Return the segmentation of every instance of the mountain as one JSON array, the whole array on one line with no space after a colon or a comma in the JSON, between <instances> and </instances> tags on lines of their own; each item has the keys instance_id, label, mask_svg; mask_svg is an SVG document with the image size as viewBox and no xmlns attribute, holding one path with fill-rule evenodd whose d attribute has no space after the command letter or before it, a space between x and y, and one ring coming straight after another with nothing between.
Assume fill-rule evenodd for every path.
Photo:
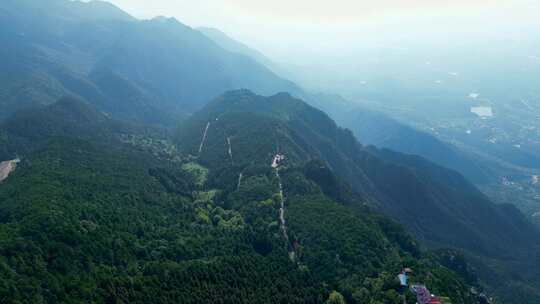
<instances>
[{"instance_id":1,"label":"mountain","mask_svg":"<svg viewBox=\"0 0 540 304\"><path fill-rule=\"evenodd\" d=\"M483 166L482 162L474 159L456 147L440 140L430 134L417 130L398 122L379 112L375 112L362 108L350 113L349 122L343 122L343 125L353 129L355 134L363 143L393 150L408 154L421 156L433 162L454 170L459 172L475 183L486 183L494 179L489 167Z\"/></svg>"},{"instance_id":2,"label":"mountain","mask_svg":"<svg viewBox=\"0 0 540 304\"><path fill-rule=\"evenodd\" d=\"M131 127L101 114L94 106L76 98L67 98L41 109L16 115L1 127L4 140L23 160L0 187L0 273L3 279L0 285L0 298L4 302L53 302L236 303L323 303L331 297L342 297L349 303L377 302L400 303L395 276L404 266L414 268L412 279L427 284L434 293L450 297L455 303L483 303L469 288L478 284L459 254L450 251L426 253L399 225L357 202L361 200L322 162L316 159L303 163L288 163L274 169L269 162L259 163L256 154L230 164L229 159L211 164L203 158L181 153L167 139ZM277 110L270 116L283 118L301 104L291 104L290 108ZM29 142L39 137L40 145L18 147L21 138ZM263 139L266 132L255 134ZM24 131L14 127L25 125ZM409 302L414 296L407 292Z\"/></svg>"},{"instance_id":3,"label":"mountain","mask_svg":"<svg viewBox=\"0 0 540 304\"><path fill-rule=\"evenodd\" d=\"M0 87L0 119L5 118L18 110L36 105L50 104L67 94L81 97L96 105L99 109L124 120L173 125L179 120L199 108L207 101L226 90L242 88L248 88L263 94L271 94L281 91L299 92L294 84L279 77L251 58L225 50L199 32L171 18L157 18L150 20L137 20L110 4L98 1L85 2L58 0L42 2L9 0L0 3L0 37L5 44L0 53L3 59L0 66L4 73Z\"/></svg>"},{"instance_id":4,"label":"mountain","mask_svg":"<svg viewBox=\"0 0 540 304\"><path fill-rule=\"evenodd\" d=\"M275 65L270 59L260 52L232 38L223 32L218 29L214 28L204 27L195 28L202 33L218 45L227 51L235 53L244 55L253 59L262 64L268 68L272 69L272 66Z\"/></svg>"},{"instance_id":5,"label":"mountain","mask_svg":"<svg viewBox=\"0 0 540 304\"><path fill-rule=\"evenodd\" d=\"M351 102L336 94L321 93L315 94L295 94L328 114L340 125L349 128L362 143L420 156L445 167L458 171L475 184L493 201L501 204L512 203L517 207L533 222L540 223L540 210L537 199L540 194L536 179L539 175L538 141L537 108L534 99L536 86L531 73L535 67L530 57L520 55L513 50L509 52L519 64L511 67L522 66L516 74L520 81L512 83L513 91L499 91L497 87L508 87L507 78L494 79L506 73L495 72L491 69L500 69L499 58L487 67L475 60L467 66L480 65L477 72L457 72L456 67L463 64L463 59L450 65L448 60L438 60L436 65L424 65L426 57L434 54L423 54L421 58L411 59L410 74L403 83L403 75L388 76L396 73L396 66L403 66L402 51L376 49L376 55L392 58L375 66L368 63L362 67L357 66L352 74L344 75L344 71L350 70L351 65L323 70L287 65L285 69L273 69L302 85L316 84L318 91L329 91L328 85L337 79L334 75L341 75L339 84L333 88L345 94L352 88L358 91L351 99L359 102ZM257 58L259 54L228 37L223 35L206 35L223 46L236 46L232 50ZM470 113L473 106L488 107L495 115L487 120ZM358 75L369 70L371 75L366 75L363 81L358 84ZM351 82L343 83L344 78L350 78ZM494 82L501 82L501 86L493 86ZM323 80L328 74L332 81ZM308 77L298 77L298 72ZM486 73L485 67L492 72Z\"/></svg>"},{"instance_id":6,"label":"mountain","mask_svg":"<svg viewBox=\"0 0 540 304\"><path fill-rule=\"evenodd\" d=\"M430 134L415 129L400 122L381 112L372 110L365 106L351 102L336 94L328 94L322 93L314 94L304 93L296 94L304 99L310 104L322 110L331 116L339 125L350 129L362 143L414 155L418 155L445 167L458 171L472 181L479 184L484 184L497 181L496 177L489 168L493 166L492 163L473 157L450 144L442 141ZM197 28L204 34L226 50L248 56L283 75L290 75L258 51L228 36L219 30L211 28Z\"/></svg>"},{"instance_id":7,"label":"mountain","mask_svg":"<svg viewBox=\"0 0 540 304\"><path fill-rule=\"evenodd\" d=\"M350 129L363 144L385 148L407 154L421 156L435 163L463 174L468 180L478 184L484 184L496 181L497 179L492 169L493 164L477 158L448 143L442 141L430 134L416 129L400 122L379 111L371 110L366 106L350 102L339 95L331 94L313 94L309 99L313 105L327 113L342 126Z\"/></svg>"},{"instance_id":8,"label":"mountain","mask_svg":"<svg viewBox=\"0 0 540 304\"><path fill-rule=\"evenodd\" d=\"M67 96L62 98L52 105L33 108L17 112L0 124L0 132L5 140L0 151L0 158L5 159L14 158L19 154L23 155L30 151L36 150L47 142L50 137L70 137L82 139L92 139L105 142L110 140L110 135L113 129L125 132L132 132L142 128L123 123L118 123L96 109L85 101L75 97Z\"/></svg>"},{"instance_id":9,"label":"mountain","mask_svg":"<svg viewBox=\"0 0 540 304\"><path fill-rule=\"evenodd\" d=\"M257 50L233 38L216 28L200 27L196 29L222 48L230 52L243 55L253 59L278 75L292 81L293 83L298 84L294 78L295 74L291 72L291 63L284 63L276 62ZM302 91L295 90L294 93L299 96L305 96L305 90L300 90Z\"/></svg>"},{"instance_id":10,"label":"mountain","mask_svg":"<svg viewBox=\"0 0 540 304\"><path fill-rule=\"evenodd\" d=\"M201 160L217 166L227 154L228 137L233 144L236 137L242 147L249 147L249 149L239 149L239 162L243 159L260 162L270 162L273 152L287 152L287 161L300 162L319 157L324 160L360 193L374 198L397 217L407 217L407 221L418 216L433 219L433 223L425 223L425 227L417 227L418 233L437 230L444 221L435 217L443 211L421 210L431 205L440 205L437 209L452 206L456 211L462 208L478 208L482 206L495 211L497 206L489 203L485 197L456 172L442 168L417 157L402 157L401 161L396 161L396 157L389 151L363 146L358 143L350 131L342 129L324 113L284 92L267 98L244 90L230 92L217 99L191 118L190 123L181 129L180 141L184 147L191 147L187 152L195 155L200 147L201 132L209 126L203 146L208 148L200 153ZM447 227L457 231L460 226L471 236L489 234L491 227L477 234L469 230L476 225L481 225L479 218L466 223L453 222ZM506 239L501 239L501 244L521 239L524 244L529 237L513 229L512 233L507 235ZM445 231L444 244L451 244L469 241L459 237L450 242L452 235ZM494 233L493 237L502 237L511 230L500 227L499 233ZM407 191L422 188L428 194L408 193ZM399 185L405 179L414 187L404 187ZM256 137L263 129L267 134L264 138ZM453 215L443 217L454 221L460 217ZM425 204L412 208L419 200ZM483 243L476 240L470 243L480 245ZM498 249L491 244L485 248ZM394 182L389 176L397 176ZM404 197L411 200L404 202ZM524 231L531 231L524 226ZM385 179L379 181L379 176Z\"/></svg>"},{"instance_id":11,"label":"mountain","mask_svg":"<svg viewBox=\"0 0 540 304\"><path fill-rule=\"evenodd\" d=\"M479 265L497 273L494 264L517 263L521 260L523 264L514 268L515 274L530 278L538 277L532 270L520 272L536 260L525 256L538 251L539 233L514 206L494 204L457 172L441 167L422 158L360 145L350 131L339 128L326 114L285 93L264 97L245 91L234 91L219 97L189 119L180 129L177 141L185 153L197 155L200 163L206 166L218 167L233 164L240 167L247 164L270 164L274 155L278 153L285 155L284 165L294 167L318 158L341 179L348 183L357 196L353 206L371 206L389 215L402 224L426 245L437 248L449 246L463 250L479 260L498 261L490 265ZM508 291L503 287L490 285L503 295ZM326 193L336 192L336 188L328 189ZM490 274L482 278L489 282ZM506 268L500 276L508 275Z\"/></svg>"},{"instance_id":12,"label":"mountain","mask_svg":"<svg viewBox=\"0 0 540 304\"><path fill-rule=\"evenodd\" d=\"M408 119L394 120L387 111L399 114L400 110L372 110L370 103L354 103L334 94L316 94L308 97L311 104L326 112L341 125L352 130L356 137L363 143L408 154L418 155L445 167L458 171L477 186L493 201L500 204L512 203L534 223L540 223L539 210L537 202L538 192L536 185L536 177L539 173L534 167L536 162L537 154L531 146L522 142L520 138L532 139L535 135L525 135L521 132L514 133L517 137L501 129L496 125L506 125L503 118L493 118L474 122L474 127L470 127L467 132L452 131L450 137L443 135L440 128L433 128L423 131L418 129L418 124ZM529 124L525 127L512 127L514 131L523 130L534 133L535 127ZM514 143L501 144L500 138ZM416 127L407 126L413 123ZM486 143L486 138L491 140Z\"/></svg>"},{"instance_id":13,"label":"mountain","mask_svg":"<svg viewBox=\"0 0 540 304\"><path fill-rule=\"evenodd\" d=\"M454 303L487 303L476 291L480 284L508 303L529 303L538 296L537 233L513 206L493 204L459 174L420 158L360 145L350 131L339 128L326 114L291 96L304 95L296 85L279 77L237 45L236 51L171 18L135 19L106 2L8 0L0 3L1 70L0 89L0 160L22 159L0 186L0 302L22 302L199 303L203 302L238 303L322 303L337 298L352 303L401 303L395 276L404 266L414 268L413 281L427 284L434 293L450 297ZM174 138L166 131L185 120ZM208 104L208 100L227 90L249 88L229 92Z\"/></svg>"}]
</instances>

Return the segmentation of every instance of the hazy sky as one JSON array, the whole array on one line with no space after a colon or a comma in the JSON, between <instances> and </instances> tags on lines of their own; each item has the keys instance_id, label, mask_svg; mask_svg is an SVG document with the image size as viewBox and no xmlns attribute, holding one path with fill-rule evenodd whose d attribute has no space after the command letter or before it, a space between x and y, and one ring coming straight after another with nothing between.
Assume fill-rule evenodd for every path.
<instances>
[{"instance_id":1,"label":"hazy sky","mask_svg":"<svg viewBox=\"0 0 540 304\"><path fill-rule=\"evenodd\" d=\"M520 27L526 30L537 22L540 0L332 0L151 0L109 0L115 4L138 18L150 18L158 15L173 16L182 22L194 27L201 26L215 27L240 40L264 52L275 60L296 62L325 55L335 55L346 49L352 50L362 46L413 36L421 33L434 36L467 33L471 32L486 33L500 33L506 31L511 27Z\"/></svg>"}]
</instances>

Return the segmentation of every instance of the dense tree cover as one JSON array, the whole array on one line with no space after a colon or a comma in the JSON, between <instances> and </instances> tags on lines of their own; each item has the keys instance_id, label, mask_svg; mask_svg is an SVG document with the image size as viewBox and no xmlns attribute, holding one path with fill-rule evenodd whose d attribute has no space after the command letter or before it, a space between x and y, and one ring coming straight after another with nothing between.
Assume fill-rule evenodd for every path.
<instances>
[{"instance_id":1,"label":"dense tree cover","mask_svg":"<svg viewBox=\"0 0 540 304\"><path fill-rule=\"evenodd\" d=\"M103 128L107 121L99 121L97 130L105 130L107 140L65 132L46 134L39 145L28 148L19 167L0 187L0 301L8 303L202 303L317 303L346 301L350 303L400 303L395 275L405 266L415 268L415 280L428 284L435 292L451 297L455 303L476 303L468 287L475 285L442 264L437 256L422 252L415 241L396 224L375 213L365 206L353 203L362 200L318 161L284 163L279 177L266 159L260 164L254 154L244 152L246 159L232 163L225 153L221 162L207 162L209 158L180 155L160 140L142 139L141 135L114 135L130 128ZM284 188L289 242L284 239L279 222L280 180ZM295 248L296 258L290 260L289 248ZM155 153L159 149L166 149L166 154ZM88 133L93 133L92 124L88 124Z\"/></svg>"},{"instance_id":2,"label":"dense tree cover","mask_svg":"<svg viewBox=\"0 0 540 304\"><path fill-rule=\"evenodd\" d=\"M398 269L405 265L413 268L415 272L412 278L415 282L428 284L435 293L452 296L458 304L473 301L473 296L468 294L465 281L457 278L449 269L438 264L439 259L438 255L426 255L421 252L416 242L400 226L384 217L378 216L367 208L354 208L329 200L322 195L318 185L312 185L313 189L307 193L305 184L313 181L302 181L300 173L296 170L290 170L284 180L288 197L288 209L290 213L290 229L300 244L300 261L309 267L314 264L312 272L321 275L326 281L333 277L336 282L336 287L352 303L368 303L374 299L383 303L401 303L395 292L396 285L395 274L391 269ZM462 274L473 275L467 270ZM475 284L474 278L468 283ZM294 189L300 184L299 190Z\"/></svg>"},{"instance_id":3,"label":"dense tree cover","mask_svg":"<svg viewBox=\"0 0 540 304\"><path fill-rule=\"evenodd\" d=\"M338 128L325 114L286 94L279 94L269 97L262 97L245 90L227 93L216 99L186 122L179 130L177 142L183 152L198 155L200 163L212 167L229 166L231 162L227 157L229 141L232 149L232 163L238 167L255 164L264 165L271 163L273 155L278 152L285 154L284 166L295 166L318 159L334 173L329 175L315 166L305 170L304 175L322 180L321 188L327 196L351 206L369 205L389 215L402 224L426 245L436 248L451 247L463 250L478 269L482 282L506 301L512 301L514 288L504 283L509 279L521 284L520 293L527 294L529 299L535 298L535 289L538 284L537 258L539 233L514 207L495 205L458 173L435 165L419 157L410 156L360 145L349 131ZM342 186L330 177L334 175L351 186Z\"/></svg>"},{"instance_id":4,"label":"dense tree cover","mask_svg":"<svg viewBox=\"0 0 540 304\"><path fill-rule=\"evenodd\" d=\"M212 198L202 195L197 199L171 192L149 173L157 163L147 159L149 155L73 140L58 139L47 144L46 148L28 157L24 165L0 188L1 228L0 255L3 279L0 298L5 302L77 302L81 301L114 302L173 302L181 300L187 303L195 303L216 298L216 302L237 303L249 303L260 297L272 302L285 298L295 302L320 302L325 290L307 275L300 272L289 262L285 251L278 246L265 256L257 254L252 245L254 234L239 221L232 221L226 210L216 205ZM213 210L214 217L208 221L201 219L200 210Z\"/></svg>"},{"instance_id":5,"label":"dense tree cover","mask_svg":"<svg viewBox=\"0 0 540 304\"><path fill-rule=\"evenodd\" d=\"M360 146L349 131L340 129L325 114L284 93L264 98L245 91L230 92L190 119L176 141L181 153L160 132L116 123L109 115L136 122L172 125L221 91L244 86L266 94L285 89L297 94L300 90L247 57L225 51L201 34L172 19L160 18L140 22L105 2L9 0L0 2L1 69L5 72L0 81L0 120L23 107L31 107L4 122L0 128L0 158L24 157L22 165L0 188L0 236L1 300L9 302L197 302L213 300L217 302L316 302L341 300L391 302L397 300L392 281L401 264L417 264L418 278L433 285L436 290L466 304L471 300L463 283L448 270L453 262L442 268L437 256L424 256L416 244L393 224L374 214L362 215L366 205L376 206L392 215L428 244L457 246L478 252L498 252L508 244L521 246L526 238L514 232L529 230L510 208L493 211L490 204L474 194L458 196L454 188L468 188L467 183L428 182L436 170L400 161ZM285 164L294 178L285 185L302 207L331 214L342 221L351 221L351 225L316 225L301 212L291 223L294 244L285 244L278 229L279 181L268 165L276 152L286 153ZM337 251L348 259L331 275L318 271L335 262L324 253ZM97 109L66 99L50 107L40 108L67 94L83 97ZM340 240L345 236L354 244L331 248L310 239ZM458 213L462 200L479 202L484 208ZM487 278L500 265L490 260L480 272ZM289 262L287 249L299 245L297 261ZM358 251L355 246L366 241L374 252ZM210 121L211 127L199 153L203 130ZM361 288L354 275L371 279ZM525 291L531 286L518 281L509 282ZM487 224L481 215L486 209L492 218ZM318 160L331 169L321 170ZM355 256L365 254L365 261Z\"/></svg>"},{"instance_id":6,"label":"dense tree cover","mask_svg":"<svg viewBox=\"0 0 540 304\"><path fill-rule=\"evenodd\" d=\"M451 245L483 254L500 255L501 251L517 248L530 248L530 240L539 239L539 233L517 212L512 212L492 203L458 173L435 165L419 157L408 156L390 151L361 146L348 130L341 129L324 113L287 94L279 94L266 98L244 90L227 93L213 101L201 111L197 113L180 129L178 142L184 152L198 155L204 131L208 128L199 161L212 166L223 165L228 149L228 139L230 139L233 157L231 161L241 164L249 162L270 163L274 153L281 152L286 154L285 163L293 164L314 159L320 159L327 163L335 173L350 184L356 192L361 194L365 200L371 200L383 210L408 227L413 233L435 245Z\"/></svg>"}]
</instances>

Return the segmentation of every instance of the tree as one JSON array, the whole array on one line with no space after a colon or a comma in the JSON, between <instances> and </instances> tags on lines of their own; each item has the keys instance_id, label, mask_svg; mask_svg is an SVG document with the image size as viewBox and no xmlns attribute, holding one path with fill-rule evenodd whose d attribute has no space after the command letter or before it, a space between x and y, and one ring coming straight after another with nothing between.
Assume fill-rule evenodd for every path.
<instances>
[{"instance_id":1,"label":"tree","mask_svg":"<svg viewBox=\"0 0 540 304\"><path fill-rule=\"evenodd\" d=\"M332 291L327 301L326 300L326 304L346 304L345 298L340 293L336 291Z\"/></svg>"}]
</instances>

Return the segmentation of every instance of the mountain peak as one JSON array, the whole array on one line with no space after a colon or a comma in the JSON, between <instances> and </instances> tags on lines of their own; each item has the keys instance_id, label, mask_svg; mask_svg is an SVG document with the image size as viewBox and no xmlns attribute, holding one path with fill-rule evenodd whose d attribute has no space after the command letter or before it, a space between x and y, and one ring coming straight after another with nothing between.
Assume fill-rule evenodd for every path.
<instances>
[{"instance_id":1,"label":"mountain peak","mask_svg":"<svg viewBox=\"0 0 540 304\"><path fill-rule=\"evenodd\" d=\"M261 64L272 70L276 70L276 65L267 57L257 50L252 48L247 45L232 38L227 34L220 30L215 28L205 27L200 27L196 29L214 42L222 48L230 52L244 55L249 57Z\"/></svg>"},{"instance_id":2,"label":"mountain peak","mask_svg":"<svg viewBox=\"0 0 540 304\"><path fill-rule=\"evenodd\" d=\"M164 23L169 23L167 22L176 23L181 23L174 17L169 17L161 15L159 16L157 16L151 19L151 21L154 21Z\"/></svg>"},{"instance_id":3,"label":"mountain peak","mask_svg":"<svg viewBox=\"0 0 540 304\"><path fill-rule=\"evenodd\" d=\"M253 97L257 96L254 92L248 89L242 88L243 89L231 90L226 92L222 95L223 97L228 99L229 98L248 97Z\"/></svg>"},{"instance_id":4,"label":"mountain peak","mask_svg":"<svg viewBox=\"0 0 540 304\"><path fill-rule=\"evenodd\" d=\"M295 98L288 92L280 92L270 97L271 98Z\"/></svg>"},{"instance_id":5,"label":"mountain peak","mask_svg":"<svg viewBox=\"0 0 540 304\"><path fill-rule=\"evenodd\" d=\"M225 92L221 97L228 100L231 99L235 99L244 97L245 98L258 98L262 100L270 101L280 99L284 100L291 99L298 100L288 92L279 92L275 94L267 96L260 95L248 89L242 88L243 89L232 90Z\"/></svg>"},{"instance_id":6,"label":"mountain peak","mask_svg":"<svg viewBox=\"0 0 540 304\"><path fill-rule=\"evenodd\" d=\"M85 16L85 18L94 19L114 20L131 21L135 21L136 19L115 5L107 1L97 0L87 1L89 2L77 1L68 1L68 7L72 10L79 16Z\"/></svg>"},{"instance_id":7,"label":"mountain peak","mask_svg":"<svg viewBox=\"0 0 540 304\"><path fill-rule=\"evenodd\" d=\"M288 120L295 116L298 113L309 108L316 112L321 112L305 103L301 100L293 97L290 93L282 92L274 95L266 96L260 95L248 89L240 89L227 92L217 98L203 109L199 114L202 114L216 117L231 112L250 112L281 119Z\"/></svg>"}]
</instances>

